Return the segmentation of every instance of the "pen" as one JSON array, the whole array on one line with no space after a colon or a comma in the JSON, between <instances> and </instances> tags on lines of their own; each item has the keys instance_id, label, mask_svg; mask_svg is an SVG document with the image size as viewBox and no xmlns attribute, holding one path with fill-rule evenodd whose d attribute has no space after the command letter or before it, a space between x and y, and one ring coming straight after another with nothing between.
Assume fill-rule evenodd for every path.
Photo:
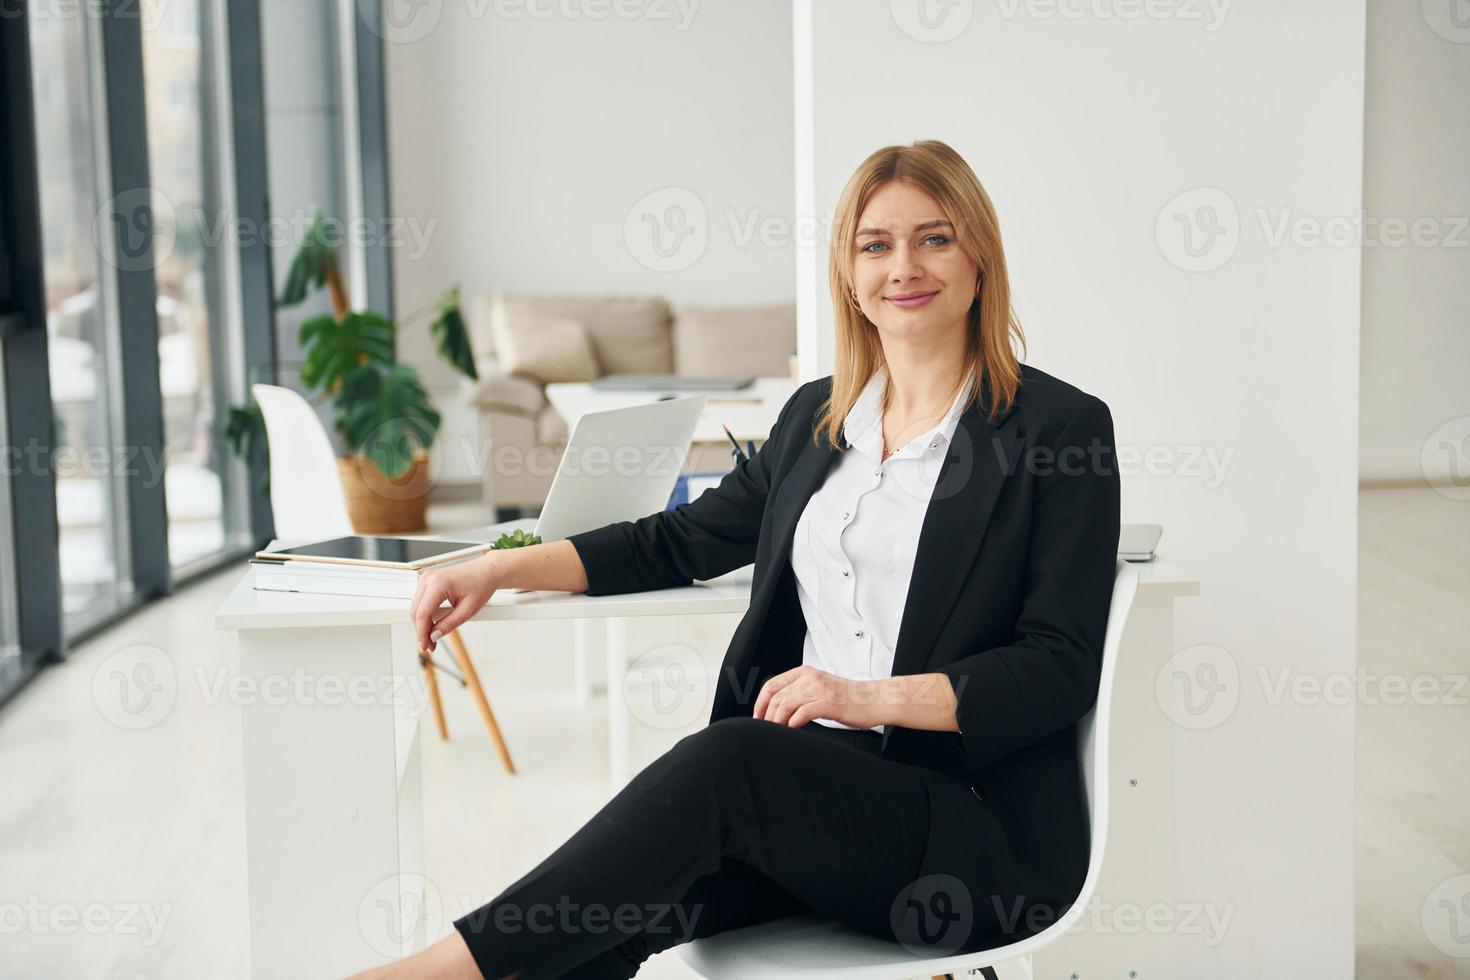
<instances>
[{"instance_id":1,"label":"pen","mask_svg":"<svg viewBox=\"0 0 1470 980\"><path fill-rule=\"evenodd\" d=\"M743 461L746 457L738 442L730 431L726 425L722 424L722 428L734 447L733 454L737 463Z\"/></svg>"}]
</instances>

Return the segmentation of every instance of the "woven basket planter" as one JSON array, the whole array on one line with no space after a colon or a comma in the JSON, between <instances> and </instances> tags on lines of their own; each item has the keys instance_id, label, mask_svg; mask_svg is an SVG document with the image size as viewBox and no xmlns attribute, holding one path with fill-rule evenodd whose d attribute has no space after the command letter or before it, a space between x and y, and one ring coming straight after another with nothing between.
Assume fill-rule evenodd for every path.
<instances>
[{"instance_id":1,"label":"woven basket planter","mask_svg":"<svg viewBox=\"0 0 1470 980\"><path fill-rule=\"evenodd\" d=\"M417 450L409 469L397 479L390 479L368 457L361 455L338 457L338 464L353 529L359 534L391 534L420 532L426 530L426 511L431 483L428 452Z\"/></svg>"}]
</instances>

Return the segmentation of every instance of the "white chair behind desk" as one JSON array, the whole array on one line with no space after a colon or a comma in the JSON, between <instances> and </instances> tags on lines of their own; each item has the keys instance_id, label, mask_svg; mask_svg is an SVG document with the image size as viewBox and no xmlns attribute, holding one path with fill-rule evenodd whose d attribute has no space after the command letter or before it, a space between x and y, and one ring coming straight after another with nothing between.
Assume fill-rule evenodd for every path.
<instances>
[{"instance_id":1,"label":"white chair behind desk","mask_svg":"<svg viewBox=\"0 0 1470 980\"><path fill-rule=\"evenodd\" d=\"M276 537L281 540L319 540L355 534L331 442L314 409L299 393L284 387L254 383L251 391L262 412L269 450L270 493ZM457 631L444 638L462 674L461 683L469 689L506 770L514 774L514 765L464 644ZM436 723L441 739L449 738L433 658L420 654Z\"/></svg>"},{"instance_id":2,"label":"white chair behind desk","mask_svg":"<svg viewBox=\"0 0 1470 980\"><path fill-rule=\"evenodd\" d=\"M276 536L283 540L317 540L354 534L332 446L316 412L307 400L293 390L273 385L253 384L252 392L264 418L269 448L270 495Z\"/></svg>"},{"instance_id":3,"label":"white chair behind desk","mask_svg":"<svg viewBox=\"0 0 1470 980\"><path fill-rule=\"evenodd\" d=\"M1059 940L1079 921L1098 886L1109 832L1109 737L1114 680L1123 633L1140 582L1137 570L1120 559L1117 568L1103 650L1097 703L1077 725L1078 749L1091 828L1091 850L1086 878L1077 899L1049 928L1016 942L978 952L926 959L900 945L842 927L834 922L810 915L785 918L719 934L676 947L681 957L695 972L711 980L907 980L916 977L979 975L994 980L1033 977L1032 955ZM1085 968L1071 971L1078 976L1088 976Z\"/></svg>"}]
</instances>

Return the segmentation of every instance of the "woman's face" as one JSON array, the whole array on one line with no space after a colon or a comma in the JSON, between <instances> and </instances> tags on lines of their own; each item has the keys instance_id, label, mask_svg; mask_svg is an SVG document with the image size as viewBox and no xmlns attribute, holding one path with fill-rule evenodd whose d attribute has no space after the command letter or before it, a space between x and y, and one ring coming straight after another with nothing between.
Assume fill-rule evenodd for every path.
<instances>
[{"instance_id":1,"label":"woman's face","mask_svg":"<svg viewBox=\"0 0 1470 980\"><path fill-rule=\"evenodd\" d=\"M965 330L967 313L976 295L978 268L957 244L955 231L938 202L925 191L907 182L889 181L871 195L858 221L852 277L859 304L866 317L877 326L881 339L939 339L952 330Z\"/></svg>"}]
</instances>

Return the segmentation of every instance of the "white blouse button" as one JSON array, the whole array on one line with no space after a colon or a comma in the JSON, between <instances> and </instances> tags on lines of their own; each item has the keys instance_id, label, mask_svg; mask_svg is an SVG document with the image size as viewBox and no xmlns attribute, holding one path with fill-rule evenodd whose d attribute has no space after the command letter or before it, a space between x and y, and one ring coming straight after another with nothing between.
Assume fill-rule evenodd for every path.
<instances>
[{"instance_id":1,"label":"white blouse button","mask_svg":"<svg viewBox=\"0 0 1470 980\"><path fill-rule=\"evenodd\" d=\"M846 568L841 569L841 574L845 577L850 575L850 570Z\"/></svg>"},{"instance_id":2,"label":"white blouse button","mask_svg":"<svg viewBox=\"0 0 1470 980\"><path fill-rule=\"evenodd\" d=\"M854 631L855 636L860 637L864 636L864 631L862 627L857 627Z\"/></svg>"}]
</instances>

